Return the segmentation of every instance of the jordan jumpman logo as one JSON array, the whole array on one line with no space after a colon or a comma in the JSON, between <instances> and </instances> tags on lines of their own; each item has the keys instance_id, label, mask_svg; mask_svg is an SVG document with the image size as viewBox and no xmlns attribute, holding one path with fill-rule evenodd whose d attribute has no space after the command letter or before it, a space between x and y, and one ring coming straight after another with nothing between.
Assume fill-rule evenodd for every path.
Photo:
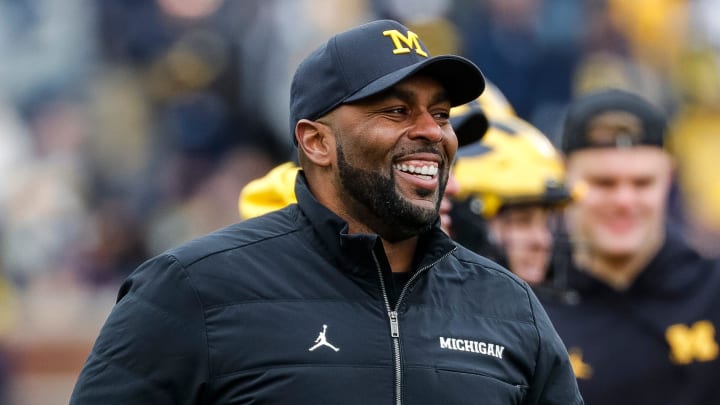
<instances>
[{"instance_id":1,"label":"jordan jumpman logo","mask_svg":"<svg viewBox=\"0 0 720 405\"><path fill-rule=\"evenodd\" d=\"M336 352L340 350L340 349L334 346L327 341L326 336L327 325L323 324L323 329L319 334L315 341L316 344L309 349L309 351L313 351L319 347L322 346L327 346Z\"/></svg>"}]
</instances>

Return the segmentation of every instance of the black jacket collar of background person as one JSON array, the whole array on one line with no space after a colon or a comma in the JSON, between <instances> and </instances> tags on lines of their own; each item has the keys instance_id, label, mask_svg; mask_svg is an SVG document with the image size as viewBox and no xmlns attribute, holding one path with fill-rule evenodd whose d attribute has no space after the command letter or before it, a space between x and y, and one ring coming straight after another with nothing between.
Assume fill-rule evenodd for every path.
<instances>
[{"instance_id":1,"label":"black jacket collar of background person","mask_svg":"<svg viewBox=\"0 0 720 405\"><path fill-rule=\"evenodd\" d=\"M703 282L704 277L697 277L699 268L706 272L715 262L703 258L694 250L690 246L678 230L668 226L664 243L658 252L645 267L628 289L619 293L603 282L595 278L586 271L577 268L571 265L571 270L568 275L568 286L582 296L599 295L635 295L659 298L669 298L683 295L690 291L695 291L691 288L693 283Z\"/></svg>"},{"instance_id":2,"label":"black jacket collar of background person","mask_svg":"<svg viewBox=\"0 0 720 405\"><path fill-rule=\"evenodd\" d=\"M338 261L339 268L360 275L369 272L377 272L372 253L374 251L381 267L389 272L389 266L380 237L375 234L348 234L348 226L346 222L326 207L318 202L309 189L302 169L296 178L295 192L300 209L310 221L318 237L331 257ZM439 217L433 227L427 233L421 234L413 263L413 269L416 270L433 263L457 247L454 242L440 228Z\"/></svg>"}]
</instances>

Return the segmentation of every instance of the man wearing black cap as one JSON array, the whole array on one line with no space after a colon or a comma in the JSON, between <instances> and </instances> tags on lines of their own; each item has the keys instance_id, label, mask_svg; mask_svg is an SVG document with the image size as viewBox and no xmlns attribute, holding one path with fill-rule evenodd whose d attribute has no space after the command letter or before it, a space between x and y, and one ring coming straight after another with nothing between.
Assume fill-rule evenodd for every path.
<instances>
[{"instance_id":1,"label":"man wearing black cap","mask_svg":"<svg viewBox=\"0 0 720 405\"><path fill-rule=\"evenodd\" d=\"M666 222L667 203L673 168L671 157L664 149L666 126L664 114L639 96L621 90L609 89L592 93L579 98L570 106L564 128L562 147L566 155L568 182L580 191L579 196L566 211L567 227L571 242L573 270L569 274L569 286L579 294L577 305L562 305L556 302L544 302L547 311L568 348L583 396L591 404L666 404L673 405L720 404L720 390L716 387L720 373L719 341L720 313L720 262L700 258Z\"/></svg>"},{"instance_id":2,"label":"man wearing black cap","mask_svg":"<svg viewBox=\"0 0 720 405\"><path fill-rule=\"evenodd\" d=\"M305 59L295 73L291 91L291 129L298 146L301 167L296 184L297 204L232 226L172 250L147 262L125 281L116 304L82 372L70 402L74 404L224 404L229 403L286 404L582 404L564 347L530 288L505 269L454 244L439 227L438 210L458 141L448 120L450 108L478 97L485 83L478 67L458 56L431 57L418 37L396 21L375 21L337 35Z\"/></svg>"}]
</instances>

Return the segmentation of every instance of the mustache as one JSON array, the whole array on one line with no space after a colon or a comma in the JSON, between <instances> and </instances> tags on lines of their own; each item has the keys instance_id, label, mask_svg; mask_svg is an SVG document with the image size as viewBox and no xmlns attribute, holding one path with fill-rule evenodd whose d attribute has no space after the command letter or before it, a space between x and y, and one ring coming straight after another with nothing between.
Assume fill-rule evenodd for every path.
<instances>
[{"instance_id":1,"label":"mustache","mask_svg":"<svg viewBox=\"0 0 720 405\"><path fill-rule=\"evenodd\" d=\"M409 155L422 154L432 154L438 156L440 160L441 165L444 166L448 160L446 155L442 151L442 150L432 145L427 145L418 147L411 149L407 149L403 148L398 153L394 155L393 160L398 160L403 158Z\"/></svg>"}]
</instances>

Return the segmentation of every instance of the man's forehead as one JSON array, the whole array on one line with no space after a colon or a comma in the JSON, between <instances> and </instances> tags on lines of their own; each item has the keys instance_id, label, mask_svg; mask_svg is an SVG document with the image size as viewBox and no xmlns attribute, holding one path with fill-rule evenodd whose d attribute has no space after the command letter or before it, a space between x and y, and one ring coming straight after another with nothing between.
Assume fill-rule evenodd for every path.
<instances>
[{"instance_id":1,"label":"man's forehead","mask_svg":"<svg viewBox=\"0 0 720 405\"><path fill-rule=\"evenodd\" d=\"M576 151L568 157L568 170L574 172L581 171L587 174L602 175L640 173L656 173L666 168L672 162L669 155L663 148L642 145L629 148L601 148L587 149Z\"/></svg>"}]
</instances>

